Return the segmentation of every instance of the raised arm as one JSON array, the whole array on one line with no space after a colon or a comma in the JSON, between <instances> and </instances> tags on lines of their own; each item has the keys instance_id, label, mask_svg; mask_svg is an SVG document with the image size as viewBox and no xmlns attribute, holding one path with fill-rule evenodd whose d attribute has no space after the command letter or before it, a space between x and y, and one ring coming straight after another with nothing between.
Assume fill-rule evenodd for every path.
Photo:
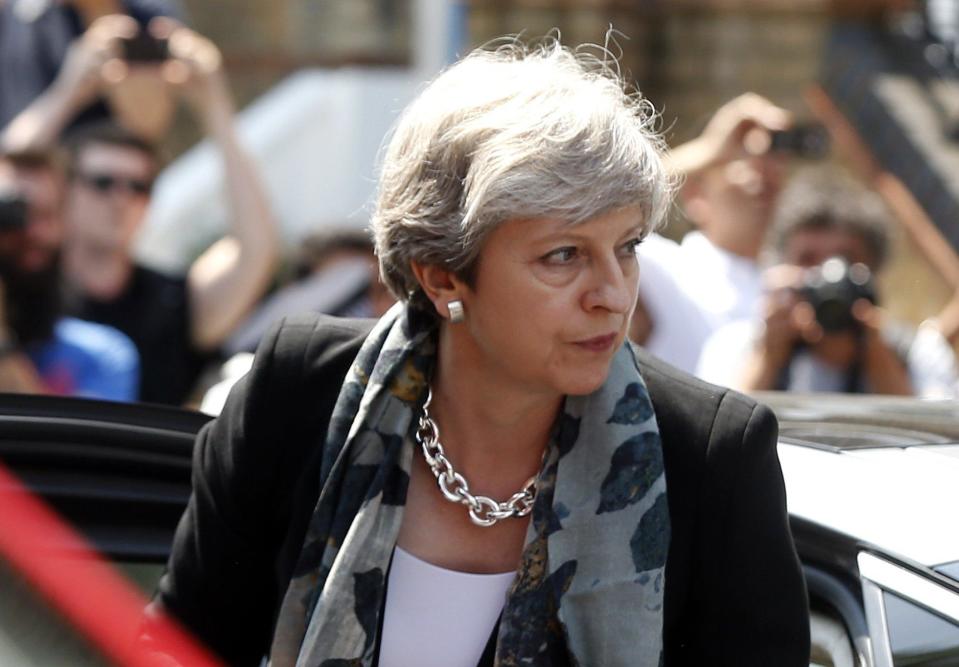
<instances>
[{"instance_id":1,"label":"raised arm","mask_svg":"<svg viewBox=\"0 0 959 667\"><path fill-rule=\"evenodd\" d=\"M5 152L22 152L52 147L79 112L103 95L120 123L147 139L156 140L166 131L173 112L173 102L163 85L157 85L156 65L132 67L123 61L120 45L121 39L135 35L140 28L134 19L127 15L113 14L96 19L84 33L70 45L65 59L54 82L38 97L9 123L0 136L0 147Z\"/></svg>"},{"instance_id":2,"label":"raised arm","mask_svg":"<svg viewBox=\"0 0 959 667\"><path fill-rule=\"evenodd\" d=\"M279 256L278 226L270 210L266 192L252 161L240 144L235 129L233 105L224 73L220 53L210 41L183 27L173 27L170 36L171 61L165 65L167 79L180 89L194 110L207 135L219 149L224 166L230 226L228 235L213 245L194 262L188 274L192 321L192 341L202 349L213 348L220 344L264 293L270 281Z\"/></svg>"},{"instance_id":3,"label":"raised arm","mask_svg":"<svg viewBox=\"0 0 959 667\"><path fill-rule=\"evenodd\" d=\"M56 143L61 134L78 112L94 101L106 83L104 76L104 66L118 55L117 40L124 36L130 36L137 31L136 22L128 16L112 15L98 20L80 37L71 44L56 78L50 86L4 128L0 143L5 152L21 152L48 148Z\"/></svg>"},{"instance_id":4,"label":"raised arm","mask_svg":"<svg viewBox=\"0 0 959 667\"><path fill-rule=\"evenodd\" d=\"M755 93L746 93L728 102L717 110L699 136L672 149L667 155L666 162L668 168L675 176L693 176L713 166L732 160L745 150L757 154L764 153L769 147L769 132L788 128L792 122L790 113Z\"/></svg>"}]
</instances>

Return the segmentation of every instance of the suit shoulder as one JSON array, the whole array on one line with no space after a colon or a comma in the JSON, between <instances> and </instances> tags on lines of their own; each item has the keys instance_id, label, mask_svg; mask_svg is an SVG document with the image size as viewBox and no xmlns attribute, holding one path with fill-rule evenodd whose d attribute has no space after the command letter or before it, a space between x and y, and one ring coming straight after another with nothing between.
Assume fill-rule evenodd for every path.
<instances>
[{"instance_id":1,"label":"suit shoulder","mask_svg":"<svg viewBox=\"0 0 959 667\"><path fill-rule=\"evenodd\" d=\"M645 381L654 405L658 408L659 404L667 405L685 412L701 413L706 406L712 406L714 410L728 393L736 393L727 388L706 382L654 356L637 345L634 350L641 375Z\"/></svg>"},{"instance_id":2,"label":"suit shoulder","mask_svg":"<svg viewBox=\"0 0 959 667\"><path fill-rule=\"evenodd\" d=\"M752 398L734 390L709 383L670 365L639 347L635 351L641 374L647 385L661 430L680 434L684 437L708 438L718 425L727 428L736 424L741 432L756 412L761 417L772 417L771 411Z\"/></svg>"},{"instance_id":3,"label":"suit shoulder","mask_svg":"<svg viewBox=\"0 0 959 667\"><path fill-rule=\"evenodd\" d=\"M345 354L356 353L375 323L372 319L349 319L314 313L303 313L284 318L275 324L269 334L265 336L258 354L264 352L269 356L281 360L291 359L298 363L311 367L318 363L326 363Z\"/></svg>"},{"instance_id":4,"label":"suit shoulder","mask_svg":"<svg viewBox=\"0 0 959 667\"><path fill-rule=\"evenodd\" d=\"M343 318L317 313L305 312L282 318L274 327L277 337L288 339L301 339L307 342L302 336L306 335L309 339L316 338L335 344L346 340L361 339L365 338L376 322L372 319Z\"/></svg>"}]
</instances>

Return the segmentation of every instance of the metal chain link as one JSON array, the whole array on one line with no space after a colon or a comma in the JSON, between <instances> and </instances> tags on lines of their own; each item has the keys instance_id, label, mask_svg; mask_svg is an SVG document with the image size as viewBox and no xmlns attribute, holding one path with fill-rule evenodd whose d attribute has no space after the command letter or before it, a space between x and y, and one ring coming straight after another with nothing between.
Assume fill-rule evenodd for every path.
<instances>
[{"instance_id":1,"label":"metal chain link","mask_svg":"<svg viewBox=\"0 0 959 667\"><path fill-rule=\"evenodd\" d=\"M471 494L467 480L453 468L439 439L439 428L429 414L428 409L432 399L432 392L430 388L414 437L422 448L424 457L432 472L444 497L449 501L466 505L469 509L469 517L474 524L483 527L490 527L502 519L525 516L531 512L536 496L535 476L530 478L519 492L515 493L506 502L498 502L486 496L475 496Z\"/></svg>"}]
</instances>

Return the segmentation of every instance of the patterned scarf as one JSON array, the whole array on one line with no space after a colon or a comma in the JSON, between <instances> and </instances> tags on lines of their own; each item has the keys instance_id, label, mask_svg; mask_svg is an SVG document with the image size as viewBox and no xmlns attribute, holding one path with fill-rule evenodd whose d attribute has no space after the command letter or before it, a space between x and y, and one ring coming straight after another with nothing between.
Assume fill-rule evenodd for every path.
<instances>
[{"instance_id":1,"label":"patterned scarf","mask_svg":"<svg viewBox=\"0 0 959 667\"><path fill-rule=\"evenodd\" d=\"M496 664L502 667L564 663L658 667L661 661L665 563L670 539L661 443L652 405L631 348L626 344L616 353L606 384L589 396L567 397L538 479L538 492L518 574L508 593L497 637ZM385 592L386 576L402 519L414 448L410 437L423 403L435 355L435 325L425 317L398 305L383 317L365 341L344 383L332 414L321 471L321 491L293 577L281 607L271 653L272 667L371 667Z\"/></svg>"}]
</instances>

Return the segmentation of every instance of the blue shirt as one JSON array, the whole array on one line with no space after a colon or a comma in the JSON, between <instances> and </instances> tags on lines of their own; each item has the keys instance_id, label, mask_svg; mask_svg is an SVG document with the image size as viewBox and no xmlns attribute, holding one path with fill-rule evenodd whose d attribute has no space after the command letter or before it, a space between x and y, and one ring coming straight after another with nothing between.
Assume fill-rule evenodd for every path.
<instances>
[{"instance_id":1,"label":"blue shirt","mask_svg":"<svg viewBox=\"0 0 959 667\"><path fill-rule=\"evenodd\" d=\"M122 401L133 401L137 399L139 380L139 356L133 343L128 337L112 327L71 318L61 318L55 326L53 338L45 343L28 347L27 354L35 366L47 390L54 394Z\"/></svg>"}]
</instances>

